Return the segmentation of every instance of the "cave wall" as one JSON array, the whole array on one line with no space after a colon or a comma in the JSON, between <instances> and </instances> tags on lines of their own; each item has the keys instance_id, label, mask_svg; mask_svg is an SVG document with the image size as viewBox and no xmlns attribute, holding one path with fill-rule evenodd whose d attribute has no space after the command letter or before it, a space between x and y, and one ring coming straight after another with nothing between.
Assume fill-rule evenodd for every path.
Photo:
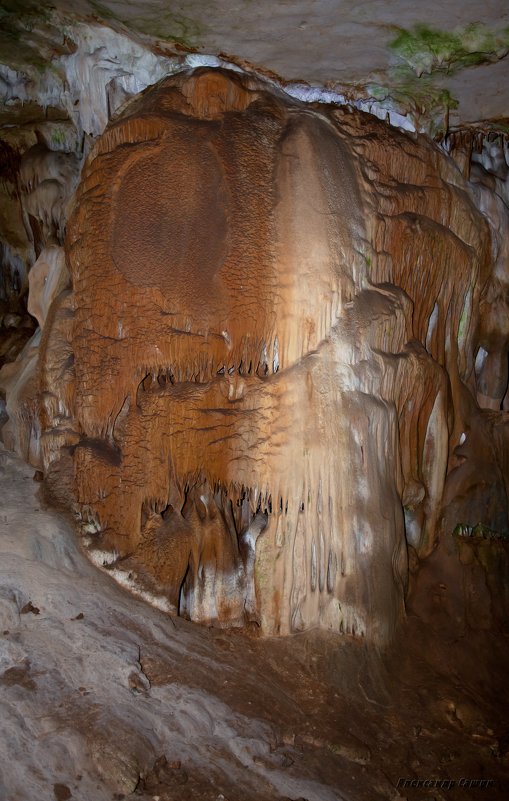
<instances>
[{"instance_id":1,"label":"cave wall","mask_svg":"<svg viewBox=\"0 0 509 801\"><path fill-rule=\"evenodd\" d=\"M9 365L2 371L9 416L3 440L43 471L53 499L71 508L80 520L92 556L122 582L191 619L224 626L256 621L266 634L285 634L318 625L386 643L404 612L409 563L430 556L441 537L476 532L507 535L508 426L502 407L507 389L507 315L504 180L476 167L469 183L453 161L425 137L403 133L357 110L319 105L307 107L257 79L221 70L201 69L167 78L127 105L98 140L86 161L67 230L65 253L50 241L31 272L31 308L42 327L22 369ZM51 203L45 198L46 226L51 226ZM62 237L57 227L43 236ZM41 144L31 151L36 163Z\"/></svg>"}]
</instances>

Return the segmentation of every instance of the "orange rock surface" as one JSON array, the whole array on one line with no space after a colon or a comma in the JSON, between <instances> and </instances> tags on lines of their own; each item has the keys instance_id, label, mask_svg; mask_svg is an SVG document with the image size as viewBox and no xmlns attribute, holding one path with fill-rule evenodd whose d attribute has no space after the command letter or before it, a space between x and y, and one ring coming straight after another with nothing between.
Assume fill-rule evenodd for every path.
<instances>
[{"instance_id":1,"label":"orange rock surface","mask_svg":"<svg viewBox=\"0 0 509 801\"><path fill-rule=\"evenodd\" d=\"M48 485L58 499L73 506L89 532L91 550L110 553L113 567L190 619L224 626L256 621L267 634L282 634L318 626L387 642L404 611L409 555L428 556L442 532L449 533L459 524L507 531L508 433L507 413L479 408L475 363L489 311L486 301L493 279L491 222L476 207L472 190L451 159L425 138L400 132L360 112L302 104L252 78L220 70L201 69L168 78L130 103L99 139L86 164L67 231L66 250L73 291L60 294L47 315L39 364L43 463Z\"/></svg>"}]
</instances>

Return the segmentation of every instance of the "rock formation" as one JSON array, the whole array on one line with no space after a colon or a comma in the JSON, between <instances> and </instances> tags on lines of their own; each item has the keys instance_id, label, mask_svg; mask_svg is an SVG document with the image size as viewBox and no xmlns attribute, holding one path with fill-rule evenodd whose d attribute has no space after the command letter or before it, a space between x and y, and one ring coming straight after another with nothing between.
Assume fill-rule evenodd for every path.
<instances>
[{"instance_id":1,"label":"rock formation","mask_svg":"<svg viewBox=\"0 0 509 801\"><path fill-rule=\"evenodd\" d=\"M22 414L41 445L25 435L21 450L43 469L53 497L73 508L89 537L89 548L119 578L194 620L228 626L256 620L266 633L288 633L318 625L386 642L404 611L409 558L427 557L440 537L460 525L507 533L508 416L499 410L507 385L506 284L509 266L493 232L506 207L486 199L480 181L473 189L450 158L422 136L404 134L361 112L324 106L307 107L255 78L221 70L198 69L169 77L132 100L101 136L87 159L67 231L66 254L72 284L45 307L36 392Z\"/></svg>"}]
</instances>

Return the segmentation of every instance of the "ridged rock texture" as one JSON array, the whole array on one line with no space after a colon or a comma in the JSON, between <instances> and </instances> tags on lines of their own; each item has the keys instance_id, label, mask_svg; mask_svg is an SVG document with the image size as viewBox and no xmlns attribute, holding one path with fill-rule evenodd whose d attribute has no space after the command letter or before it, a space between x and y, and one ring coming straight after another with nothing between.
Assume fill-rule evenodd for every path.
<instances>
[{"instance_id":1,"label":"ridged rock texture","mask_svg":"<svg viewBox=\"0 0 509 801\"><path fill-rule=\"evenodd\" d=\"M422 136L404 134L361 112L299 103L254 78L222 70L198 69L167 78L129 103L99 138L86 163L67 230L66 255L73 288L60 293L47 312L39 358L40 460L52 495L76 511L88 536L89 549L119 578L193 620L226 626L255 621L266 634L287 634L317 625L386 643L404 612L409 560L429 555L441 534L478 525L507 534L508 415L500 410L507 387L506 286L508 262L494 255L493 222L474 205L475 194L452 160ZM490 316L490 299L496 296L498 313Z\"/></svg>"}]
</instances>

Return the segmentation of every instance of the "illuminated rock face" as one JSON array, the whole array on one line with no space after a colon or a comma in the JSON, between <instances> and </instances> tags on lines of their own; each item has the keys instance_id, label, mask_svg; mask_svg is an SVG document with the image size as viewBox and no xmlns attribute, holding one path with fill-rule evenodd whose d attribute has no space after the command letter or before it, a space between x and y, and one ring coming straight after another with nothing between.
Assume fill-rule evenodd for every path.
<instances>
[{"instance_id":1,"label":"illuminated rock face","mask_svg":"<svg viewBox=\"0 0 509 801\"><path fill-rule=\"evenodd\" d=\"M92 536L91 549L109 553L115 569L194 620L228 626L256 620L266 633L288 633L319 625L385 642L403 612L409 544L422 556L430 551L441 525L445 481L469 414L464 398L471 396L480 297L489 275L489 233L454 165L426 141L400 134L371 118L344 110L308 109L252 79L217 70L200 70L170 78L143 94L102 134L85 167L65 245L74 289L54 302L44 333L40 362L43 465L54 495L76 508Z\"/></svg>"}]
</instances>

